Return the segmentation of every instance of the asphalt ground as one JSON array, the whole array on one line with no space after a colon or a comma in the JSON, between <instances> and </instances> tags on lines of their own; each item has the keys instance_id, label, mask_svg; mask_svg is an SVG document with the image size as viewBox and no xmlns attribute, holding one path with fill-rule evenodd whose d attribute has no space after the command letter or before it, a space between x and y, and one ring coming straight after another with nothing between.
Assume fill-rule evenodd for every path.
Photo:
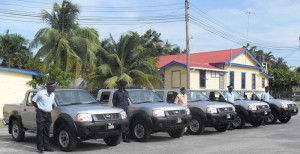
<instances>
[{"instance_id":1,"label":"asphalt ground","mask_svg":"<svg viewBox=\"0 0 300 154\"><path fill-rule=\"evenodd\" d=\"M246 125L244 129L234 130L221 133L217 132L212 128L207 128L203 135L194 135L184 136L178 139L170 138L167 133L159 133L153 134L149 142L143 143L133 141L130 143L121 143L120 145L113 147L106 146L103 140L90 140L79 143L76 149L71 153L100 154L98 153L113 154L117 153L128 154L146 154L150 153L161 154L204 154L269 154L279 154L283 153L292 154L300 154L300 116L298 115L293 117L290 122L285 124L277 123L273 125L260 126L256 128L249 125ZM19 154L36 153L35 134L27 133L24 142L14 142L11 137L6 128L0 128L0 154L12 154L14 153ZM56 154L63 153L56 144L52 141L52 145L55 151L50 153Z\"/></svg>"}]
</instances>

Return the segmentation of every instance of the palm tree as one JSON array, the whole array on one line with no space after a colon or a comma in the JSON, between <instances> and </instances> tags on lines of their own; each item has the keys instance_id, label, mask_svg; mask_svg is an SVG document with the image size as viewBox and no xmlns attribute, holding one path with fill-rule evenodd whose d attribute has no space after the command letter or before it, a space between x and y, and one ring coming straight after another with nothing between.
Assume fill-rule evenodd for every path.
<instances>
[{"instance_id":1,"label":"palm tree","mask_svg":"<svg viewBox=\"0 0 300 154\"><path fill-rule=\"evenodd\" d=\"M10 35L9 30L7 30L4 35L0 35L0 58L2 61L0 64L2 66L17 68L25 68L25 67L32 58L32 54L29 49L28 46L28 40L21 36L22 35L15 34L11 34Z\"/></svg>"},{"instance_id":2,"label":"palm tree","mask_svg":"<svg viewBox=\"0 0 300 154\"><path fill-rule=\"evenodd\" d=\"M135 32L130 32L121 36L117 43L111 36L107 39L102 42L102 49L100 50L98 58L101 64L99 66L96 72L90 75L89 84L90 88L99 88L104 87L109 88L113 88L117 87L116 82L122 79L126 81L130 84L136 86L141 86L146 87L152 89L156 83L159 83L160 79L159 80L156 64L158 59L150 56L149 52L141 45L141 37ZM95 85L98 87L91 87Z\"/></svg>"},{"instance_id":3,"label":"palm tree","mask_svg":"<svg viewBox=\"0 0 300 154\"><path fill-rule=\"evenodd\" d=\"M46 65L52 65L54 64L58 66L63 70L70 73L73 73L77 76L86 74L91 71L95 70L95 64L96 58L95 54L100 44L98 32L92 28L81 28L76 21L79 13L80 12L78 6L66 0L63 0L61 7L56 2L53 6L53 9L51 13L47 12L46 10L42 10L42 20L47 22L51 26L49 27L43 28L38 31L30 45L31 48L41 46L34 58L38 61L38 60L42 59Z\"/></svg>"}]
</instances>

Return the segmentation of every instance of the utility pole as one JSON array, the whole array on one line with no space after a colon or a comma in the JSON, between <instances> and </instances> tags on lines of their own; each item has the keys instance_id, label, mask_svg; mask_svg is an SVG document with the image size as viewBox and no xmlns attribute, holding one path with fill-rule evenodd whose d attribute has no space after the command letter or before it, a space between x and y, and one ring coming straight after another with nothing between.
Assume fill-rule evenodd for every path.
<instances>
[{"instance_id":1,"label":"utility pole","mask_svg":"<svg viewBox=\"0 0 300 154\"><path fill-rule=\"evenodd\" d=\"M247 39L247 43L249 43L248 38L249 24L249 19L251 14L255 14L255 12L250 12L252 11L248 10L244 12L247 14L248 14L248 18L247 27L247 36L246 34Z\"/></svg>"},{"instance_id":2,"label":"utility pole","mask_svg":"<svg viewBox=\"0 0 300 154\"><path fill-rule=\"evenodd\" d=\"M187 73L187 89L190 89L190 56L189 51L190 53L189 40L189 24L188 26L189 19L189 15L188 11L189 7L189 3L188 0L185 0L185 13L186 29L186 63L187 69L186 67Z\"/></svg>"}]
</instances>

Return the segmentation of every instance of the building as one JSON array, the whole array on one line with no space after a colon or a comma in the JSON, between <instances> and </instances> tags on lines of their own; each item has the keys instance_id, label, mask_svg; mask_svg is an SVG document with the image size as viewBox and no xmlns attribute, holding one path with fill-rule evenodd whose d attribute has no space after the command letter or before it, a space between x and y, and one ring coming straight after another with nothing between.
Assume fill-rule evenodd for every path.
<instances>
[{"instance_id":1,"label":"building","mask_svg":"<svg viewBox=\"0 0 300 154\"><path fill-rule=\"evenodd\" d=\"M234 86L234 89L239 90L244 89L249 90L253 89L258 90L263 90L268 84L268 79L273 77L265 73L264 66L252 55L250 51L244 48L240 48L236 49L232 49L216 51L194 53L190 54L190 89L198 90L199 89L225 89L230 84ZM160 76L163 81L160 88L178 88L187 86L186 56L185 54L179 54L177 55L161 56L159 59L158 65Z\"/></svg>"},{"instance_id":2,"label":"building","mask_svg":"<svg viewBox=\"0 0 300 154\"><path fill-rule=\"evenodd\" d=\"M0 103L0 118L4 117L3 116L3 106L4 104L15 103L22 103L20 102L24 99L25 93L26 91L31 88L31 87L26 84L27 82L31 80L33 76L41 76L42 74L36 72L25 70L24 70L13 68L0 67L0 92L1 96Z\"/></svg>"}]
</instances>

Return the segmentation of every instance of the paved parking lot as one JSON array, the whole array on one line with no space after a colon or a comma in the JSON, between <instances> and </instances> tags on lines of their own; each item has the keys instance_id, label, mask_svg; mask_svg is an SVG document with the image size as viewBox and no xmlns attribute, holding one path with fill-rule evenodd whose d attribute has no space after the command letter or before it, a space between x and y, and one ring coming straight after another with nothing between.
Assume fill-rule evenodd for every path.
<instances>
[{"instance_id":1,"label":"paved parking lot","mask_svg":"<svg viewBox=\"0 0 300 154\"><path fill-rule=\"evenodd\" d=\"M131 143L122 143L115 147L109 147L101 140L92 140L79 143L77 149L73 153L80 153L97 154L102 153L111 154L115 153L136 154L156 153L169 154L176 153L180 154L185 153L204 153L213 154L217 153L228 154L258 154L256 153L270 154L281 153L296 154L300 154L300 116L296 115L288 124L282 124L278 123L274 125L263 126L256 128L247 125L245 129L229 131L220 134L213 129L207 129L203 135L195 136L191 135L183 137L179 139L172 139L165 133L161 133L153 134L150 142L142 143L132 141ZM27 134L24 142L19 143L12 141L11 137L8 133L6 128L2 128L0 131L0 153L10 154L13 153L36 153L35 138L34 134ZM54 154L62 153L57 146L54 145L55 150Z\"/></svg>"}]
</instances>

